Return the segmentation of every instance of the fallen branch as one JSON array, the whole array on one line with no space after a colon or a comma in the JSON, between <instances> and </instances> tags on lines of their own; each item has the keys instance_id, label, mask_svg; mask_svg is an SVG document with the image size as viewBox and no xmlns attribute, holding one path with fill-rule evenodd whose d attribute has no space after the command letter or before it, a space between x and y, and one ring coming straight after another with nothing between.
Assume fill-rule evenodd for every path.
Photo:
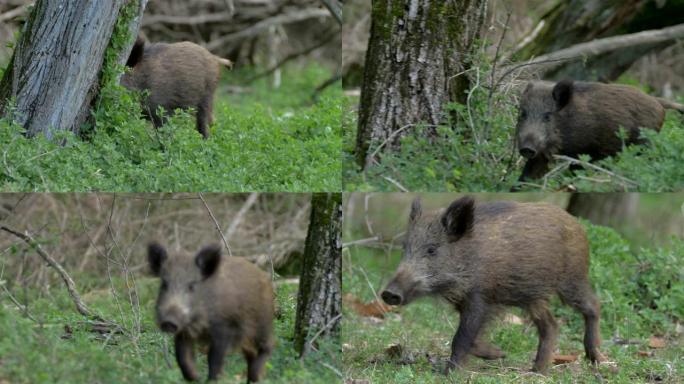
<instances>
[{"instance_id":1,"label":"fallen branch","mask_svg":"<svg viewBox=\"0 0 684 384\"><path fill-rule=\"evenodd\" d=\"M341 0L320 0L324 5L330 12L339 24L342 25L343 22L342 17L342 7Z\"/></svg>"},{"instance_id":2,"label":"fallen branch","mask_svg":"<svg viewBox=\"0 0 684 384\"><path fill-rule=\"evenodd\" d=\"M554 69L560 65L568 61L585 59L611 52L638 47L658 44L679 39L684 38L684 23L673 26L656 30L650 30L598 39L583 43L577 44L567 48L536 57L522 64L518 63L501 68L500 72L503 74L497 82L501 82L506 76L515 70L523 67L532 65L537 66L540 73L545 73ZM493 72L493 76L498 75Z\"/></svg>"},{"instance_id":3,"label":"fallen branch","mask_svg":"<svg viewBox=\"0 0 684 384\"><path fill-rule=\"evenodd\" d=\"M233 18L234 11L232 12L228 12L208 14L204 14L193 16L156 15L151 15L143 20L143 26L147 26L158 23L182 25L195 25L216 22L227 22Z\"/></svg>"},{"instance_id":4,"label":"fallen branch","mask_svg":"<svg viewBox=\"0 0 684 384\"><path fill-rule=\"evenodd\" d=\"M41 258L49 265L55 269L65 283L72 300L80 314L98 321L114 324L105 320L91 310L83 303L73 280L59 262L58 262L44 251L38 242L37 242L27 233L23 234L5 226L1 226L0 229L12 234L26 242L32 249L36 251Z\"/></svg>"},{"instance_id":5,"label":"fallen branch","mask_svg":"<svg viewBox=\"0 0 684 384\"><path fill-rule=\"evenodd\" d=\"M309 9L297 12L293 12L272 17L261 21L247 28L211 41L205 46L208 50L213 51L227 43L245 39L257 35L272 26L276 25L287 24L320 17L330 17L329 11L322 9Z\"/></svg>"}]
</instances>

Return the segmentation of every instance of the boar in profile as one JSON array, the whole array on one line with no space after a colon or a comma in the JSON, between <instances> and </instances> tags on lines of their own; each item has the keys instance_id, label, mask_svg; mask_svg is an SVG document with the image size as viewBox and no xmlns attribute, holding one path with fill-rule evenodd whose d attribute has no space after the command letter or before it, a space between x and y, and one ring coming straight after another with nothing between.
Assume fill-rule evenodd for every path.
<instances>
[{"instance_id":1,"label":"boar in profile","mask_svg":"<svg viewBox=\"0 0 684 384\"><path fill-rule=\"evenodd\" d=\"M183 42L170 44L162 43L147 44L142 36L137 38L126 65L131 69L122 76L121 84L130 90L148 91L149 95L144 100L143 110L146 116L151 119L156 128L163 123L158 111L161 106L168 114L177 108L183 109L196 108L197 131L206 139L208 135L208 125L212 124L213 99L219 77L221 64L231 67L232 63L228 60L215 56L199 45L189 42Z\"/></svg>"},{"instance_id":2,"label":"boar in profile","mask_svg":"<svg viewBox=\"0 0 684 384\"><path fill-rule=\"evenodd\" d=\"M598 361L600 340L599 325L599 302L594 294L588 277L589 257L588 241L581 225L571 216L560 208L548 204L503 202L475 203L472 198L465 197L453 202L444 212L423 214L419 198L412 203L402 260L395 275L381 294L382 299L389 305L405 305L420 297L430 295L445 298L460 314L460 323L451 345L451 354L447 367L447 372L463 363L468 354L491 358L503 355L498 349L479 339L486 322L503 306L520 307L529 313L538 330L539 342L533 369L539 372L546 371L555 348L558 334L558 326L549 307L549 301L556 293L564 303L573 307L583 315L585 323L584 344L587 357L593 362Z\"/></svg>"},{"instance_id":3,"label":"boar in profile","mask_svg":"<svg viewBox=\"0 0 684 384\"><path fill-rule=\"evenodd\" d=\"M194 362L194 343L200 342L209 346L208 356L209 380L215 380L221 372L225 353L240 348L247 362L247 382L257 382L274 346L273 332L274 298L271 282L268 275L250 262L236 257L222 257L219 245L204 247L195 257L170 256L162 246L152 242L148 247L148 261L152 273L160 278L161 282L156 308L156 320L161 330L174 335L175 351L177 362L185 379L191 381L199 379Z\"/></svg>"},{"instance_id":4,"label":"boar in profile","mask_svg":"<svg viewBox=\"0 0 684 384\"><path fill-rule=\"evenodd\" d=\"M633 87L622 85L564 80L557 83L545 81L530 81L520 99L519 114L516 129L516 143L520 154L528 160L518 181L540 178L548 171L548 165L555 155L564 155L574 157L587 153L594 161L616 154L622 149L623 142L618 134L620 127L626 131L625 144L643 143L640 137L640 129L644 128L659 131L663 123L666 108L675 109L684 113L684 106L662 99L650 96Z\"/></svg>"}]
</instances>

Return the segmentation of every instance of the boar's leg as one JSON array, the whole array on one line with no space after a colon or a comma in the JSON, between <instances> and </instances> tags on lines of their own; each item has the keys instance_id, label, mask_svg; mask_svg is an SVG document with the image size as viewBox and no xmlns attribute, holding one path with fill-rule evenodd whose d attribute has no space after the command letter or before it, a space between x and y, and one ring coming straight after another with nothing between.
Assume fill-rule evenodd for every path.
<instances>
[{"instance_id":1,"label":"boar's leg","mask_svg":"<svg viewBox=\"0 0 684 384\"><path fill-rule=\"evenodd\" d=\"M208 381L215 380L222 371L225 353L237 344L240 338L240 334L236 331L235 326L227 326L224 324L214 324L210 326L210 343L208 355L208 364L209 368Z\"/></svg>"},{"instance_id":2,"label":"boar's leg","mask_svg":"<svg viewBox=\"0 0 684 384\"><path fill-rule=\"evenodd\" d=\"M247 381L248 383L255 382L259 381L265 364L271 353L270 347L269 349L258 348L257 352L243 350L244 355L246 359L248 367L248 376Z\"/></svg>"},{"instance_id":3,"label":"boar's leg","mask_svg":"<svg viewBox=\"0 0 684 384\"><path fill-rule=\"evenodd\" d=\"M584 281L570 284L570 286L559 293L562 300L582 313L585 323L584 347L587 357L591 362L596 363L602 359L599 351L600 343L600 329L599 325L600 313L600 304L597 298L593 292L588 281Z\"/></svg>"},{"instance_id":4,"label":"boar's leg","mask_svg":"<svg viewBox=\"0 0 684 384\"><path fill-rule=\"evenodd\" d=\"M524 167L521 175L518 180L518 182L521 182L532 179L538 179L545 175L548 170L548 166L549 160L542 156L536 157L527 161ZM519 187L515 186L511 188L511 191L517 191Z\"/></svg>"},{"instance_id":5,"label":"boar's leg","mask_svg":"<svg viewBox=\"0 0 684 384\"><path fill-rule=\"evenodd\" d=\"M451 356L447 364L446 373L448 374L451 369L462 363L471 349L480 331L488 316L489 308L480 295L476 294L466 300L461 308L459 327L452 341L451 350Z\"/></svg>"},{"instance_id":6,"label":"boar's leg","mask_svg":"<svg viewBox=\"0 0 684 384\"><path fill-rule=\"evenodd\" d=\"M552 314L549 309L547 301L539 301L533 303L527 308L538 330L539 338L538 348L533 370L537 372L545 373L552 358L555 347L558 334L558 326Z\"/></svg>"},{"instance_id":7,"label":"boar's leg","mask_svg":"<svg viewBox=\"0 0 684 384\"><path fill-rule=\"evenodd\" d=\"M202 134L203 138L206 139L208 138L208 126L213 122L212 111L213 98L211 95L204 98L198 106L197 109L197 128L200 134Z\"/></svg>"},{"instance_id":8,"label":"boar's leg","mask_svg":"<svg viewBox=\"0 0 684 384\"><path fill-rule=\"evenodd\" d=\"M199 379L194 366L194 361L193 340L186 335L181 333L175 336L175 348L176 358L184 378L189 381L194 381Z\"/></svg>"}]
</instances>

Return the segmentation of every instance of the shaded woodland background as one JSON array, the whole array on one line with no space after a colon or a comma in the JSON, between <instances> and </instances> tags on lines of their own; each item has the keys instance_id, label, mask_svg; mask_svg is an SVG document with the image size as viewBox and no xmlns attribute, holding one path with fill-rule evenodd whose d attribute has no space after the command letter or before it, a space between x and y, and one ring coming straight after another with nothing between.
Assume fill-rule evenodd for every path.
<instances>
[{"instance_id":1,"label":"shaded woodland background","mask_svg":"<svg viewBox=\"0 0 684 384\"><path fill-rule=\"evenodd\" d=\"M147 273L146 246L150 241L158 241L168 247L169 252L193 254L209 243L222 243L222 239L207 209L198 195L74 194L0 194L3 225L21 232L27 231L41 243L42 247L71 273L95 273L103 277L107 273ZM303 252L309 218L310 201L307 195L288 194L278 195L261 195L256 194L208 194L203 196L224 233L232 255L248 258L267 271L284 266L290 258ZM31 250L8 233L3 232L0 236L0 249L18 251L18 257L3 257L4 277L10 286L49 286L55 277L48 266ZM290 274L297 275L299 270L293 269Z\"/></svg>"},{"instance_id":2,"label":"shaded woodland background","mask_svg":"<svg viewBox=\"0 0 684 384\"><path fill-rule=\"evenodd\" d=\"M150 0L145 10L141 29L152 42L192 41L204 46L215 54L234 60L237 68L248 65L269 67L286 58L313 60L335 71L340 63L339 27L328 10L321 6L321 1L315 0ZM0 4L0 63L6 63L12 50L5 45L12 41L27 13L31 0L4 0Z\"/></svg>"},{"instance_id":3,"label":"shaded woodland background","mask_svg":"<svg viewBox=\"0 0 684 384\"><path fill-rule=\"evenodd\" d=\"M678 193L645 194L633 193L589 193L572 195L567 193L477 193L472 195L477 201L510 200L525 202L541 201L551 203L567 210L573 197L581 196L585 208L575 207L580 212L579 216L595 224L612 227L637 246L651 246L666 243L673 237L684 238L684 194ZM407 224L411 200L417 196L421 196L426 210L444 208L463 194L431 193L424 194L402 193L352 193L345 196L345 243L357 238L350 237L352 233L359 237L372 239L376 236L381 243L388 243L399 236Z\"/></svg>"},{"instance_id":4,"label":"shaded woodland background","mask_svg":"<svg viewBox=\"0 0 684 384\"><path fill-rule=\"evenodd\" d=\"M533 36L540 19L561 2L557 0L494 0L489 2L484 37L492 43L485 47L486 54L490 57L495 57L499 42L501 40L500 55L505 58L519 48L519 43L527 37ZM652 94L671 98L673 93L680 93L684 91L684 51L684 44L681 40L677 43L668 45L664 49L649 53L634 62L624 74L628 77L636 80L642 84L646 84L653 90ZM345 15L342 38L342 56L344 80L343 85L347 90L359 88L362 81L365 56L370 30L370 1L362 0L347 0L344 9ZM665 18L664 13L653 17L643 17L641 23L631 26L635 30L656 29L660 26L684 21L684 16L680 13L669 13ZM595 27L599 30L593 36L597 38L606 35L627 33L629 29L618 24L622 20L630 20L631 14L621 14L614 17L609 24L593 26L590 21L577 22L589 28ZM658 10L666 5L681 12L684 7L678 0L657 1L629 1L623 3L645 4L648 9ZM576 1L572 4L583 4L584 8L596 7L597 1ZM555 42L557 48L563 44L562 38ZM501 41L502 32L507 24L507 29ZM552 49L554 46L546 46L541 49ZM510 12L510 21L505 22Z\"/></svg>"}]
</instances>

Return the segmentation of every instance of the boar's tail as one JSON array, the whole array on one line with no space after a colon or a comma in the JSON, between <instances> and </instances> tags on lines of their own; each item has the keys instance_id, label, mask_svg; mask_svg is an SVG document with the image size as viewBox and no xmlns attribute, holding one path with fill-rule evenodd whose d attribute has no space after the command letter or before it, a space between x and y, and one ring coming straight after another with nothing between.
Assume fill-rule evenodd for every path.
<instances>
[{"instance_id":1,"label":"boar's tail","mask_svg":"<svg viewBox=\"0 0 684 384\"><path fill-rule=\"evenodd\" d=\"M227 59L222 58L217 56L214 56L219 63L231 69L233 68L233 62Z\"/></svg>"},{"instance_id":2,"label":"boar's tail","mask_svg":"<svg viewBox=\"0 0 684 384\"><path fill-rule=\"evenodd\" d=\"M684 114L684 105L682 104L677 103L661 98L657 98L658 101L664 108L669 109L673 109L679 111L679 112Z\"/></svg>"},{"instance_id":3,"label":"boar's tail","mask_svg":"<svg viewBox=\"0 0 684 384\"><path fill-rule=\"evenodd\" d=\"M137 63L141 61L144 51L145 40L144 36L138 36L134 44L129 57L126 63L126 67L134 67Z\"/></svg>"}]
</instances>

